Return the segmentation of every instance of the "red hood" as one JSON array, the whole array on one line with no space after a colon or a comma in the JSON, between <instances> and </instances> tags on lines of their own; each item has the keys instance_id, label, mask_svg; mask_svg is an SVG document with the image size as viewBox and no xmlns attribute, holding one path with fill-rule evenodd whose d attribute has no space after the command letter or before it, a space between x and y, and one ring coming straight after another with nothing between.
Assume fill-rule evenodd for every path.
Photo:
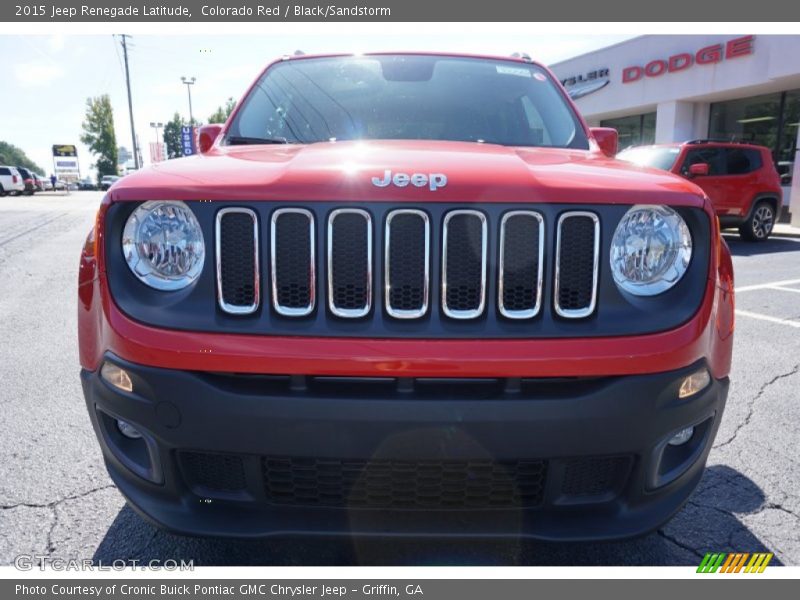
<instances>
[{"instance_id":1,"label":"red hood","mask_svg":"<svg viewBox=\"0 0 800 600\"><path fill-rule=\"evenodd\" d=\"M666 203L702 206L702 192L690 182L669 173L639 167L607 158L597 152L544 148L518 148L476 143L431 141L373 141L369 142L343 142L294 145L217 147L209 154L163 162L123 178L111 189L111 200L168 199L326 201L491 202ZM447 176L447 185L432 192L428 186L378 187L372 184L372 177L382 178L386 169L393 173L422 174L441 173Z\"/></svg>"}]
</instances>

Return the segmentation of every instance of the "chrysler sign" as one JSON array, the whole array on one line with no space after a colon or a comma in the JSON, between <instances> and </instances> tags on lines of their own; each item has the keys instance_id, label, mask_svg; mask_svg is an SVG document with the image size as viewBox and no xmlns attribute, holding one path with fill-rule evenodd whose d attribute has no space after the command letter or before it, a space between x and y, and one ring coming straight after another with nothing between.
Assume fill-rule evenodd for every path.
<instances>
[{"instance_id":1,"label":"chrysler sign","mask_svg":"<svg viewBox=\"0 0 800 600\"><path fill-rule=\"evenodd\" d=\"M755 36L750 35L730 40L725 43L720 43L704 47L692 53L686 52L679 53L665 58L653 60L643 65L634 65L624 68L622 72L622 83L626 84L635 82L647 77L654 78L662 75L686 70L696 65L706 65L719 63L723 61L753 54Z\"/></svg>"},{"instance_id":2,"label":"chrysler sign","mask_svg":"<svg viewBox=\"0 0 800 600\"><path fill-rule=\"evenodd\" d=\"M580 75L572 76L561 79L562 84L571 98L576 99L585 96L602 88L609 84L610 80L610 72L608 68L599 68Z\"/></svg>"}]
</instances>

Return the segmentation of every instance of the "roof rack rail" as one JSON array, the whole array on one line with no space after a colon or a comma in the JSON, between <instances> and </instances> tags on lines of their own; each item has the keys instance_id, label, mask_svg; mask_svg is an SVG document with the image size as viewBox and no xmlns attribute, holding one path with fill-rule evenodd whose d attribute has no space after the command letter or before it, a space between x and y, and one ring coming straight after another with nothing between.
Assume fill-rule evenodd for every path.
<instances>
[{"instance_id":1,"label":"roof rack rail","mask_svg":"<svg viewBox=\"0 0 800 600\"><path fill-rule=\"evenodd\" d=\"M299 50L295 50L292 54L286 53L281 56L281 60L283 61L293 59L291 58L303 56L306 54L304 51L297 49Z\"/></svg>"},{"instance_id":2,"label":"roof rack rail","mask_svg":"<svg viewBox=\"0 0 800 600\"><path fill-rule=\"evenodd\" d=\"M717 143L740 144L752 144L753 142L738 139L734 138L729 139L715 138L707 138L705 139L698 139L692 140L685 142L688 144Z\"/></svg>"}]
</instances>

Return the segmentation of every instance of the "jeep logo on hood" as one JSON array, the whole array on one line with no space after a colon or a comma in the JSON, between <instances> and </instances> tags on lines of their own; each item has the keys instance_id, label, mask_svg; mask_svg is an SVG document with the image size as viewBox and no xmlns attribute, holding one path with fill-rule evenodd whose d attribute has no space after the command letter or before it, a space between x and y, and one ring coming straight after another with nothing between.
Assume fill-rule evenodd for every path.
<instances>
[{"instance_id":1,"label":"jeep logo on hood","mask_svg":"<svg viewBox=\"0 0 800 600\"><path fill-rule=\"evenodd\" d=\"M384 172L382 177L371 177L372 184L377 187L388 187L390 184L398 187L405 187L410 184L416 187L423 187L428 186L430 191L434 191L447 185L447 176L440 173L433 173L427 174L417 173L409 174L400 172L393 174L391 170L387 169Z\"/></svg>"}]
</instances>

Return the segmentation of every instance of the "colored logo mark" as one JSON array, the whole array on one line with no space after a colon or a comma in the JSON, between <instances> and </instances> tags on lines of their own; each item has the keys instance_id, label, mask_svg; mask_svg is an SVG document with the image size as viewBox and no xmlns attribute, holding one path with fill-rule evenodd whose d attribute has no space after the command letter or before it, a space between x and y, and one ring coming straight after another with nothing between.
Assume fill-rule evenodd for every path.
<instances>
[{"instance_id":1,"label":"colored logo mark","mask_svg":"<svg viewBox=\"0 0 800 600\"><path fill-rule=\"evenodd\" d=\"M773 557L773 553L706 553L703 559L697 569L697 573L737 573L741 572L748 573L763 573L769 563Z\"/></svg>"}]
</instances>

